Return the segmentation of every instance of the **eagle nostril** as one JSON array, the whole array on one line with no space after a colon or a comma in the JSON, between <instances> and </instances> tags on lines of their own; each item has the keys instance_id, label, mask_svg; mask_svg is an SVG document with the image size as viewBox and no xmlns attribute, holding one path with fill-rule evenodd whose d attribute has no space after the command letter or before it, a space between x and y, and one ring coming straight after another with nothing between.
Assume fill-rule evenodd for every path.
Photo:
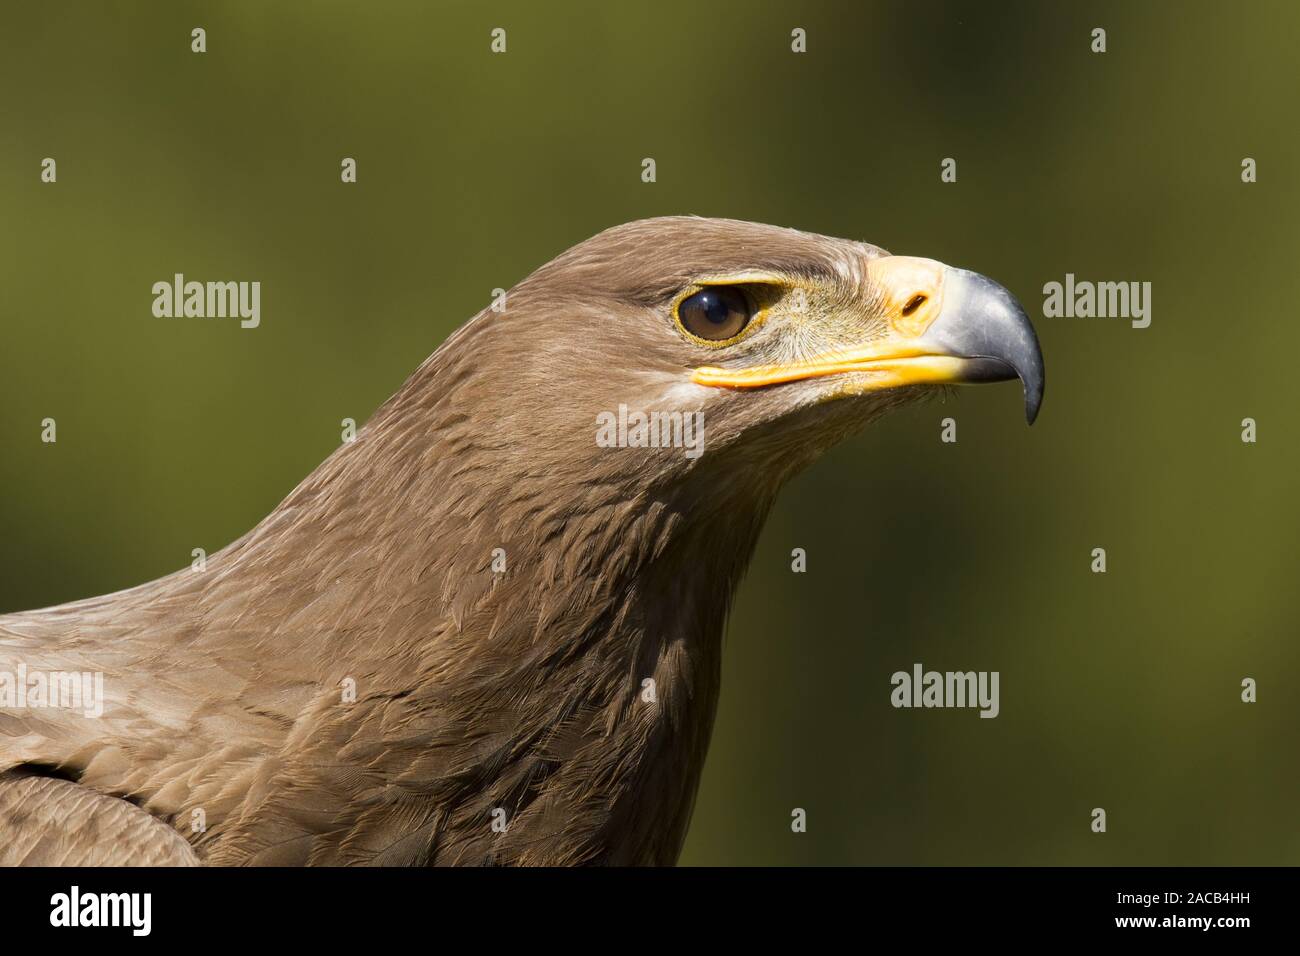
<instances>
[{"instance_id":1,"label":"eagle nostril","mask_svg":"<svg viewBox=\"0 0 1300 956\"><path fill-rule=\"evenodd\" d=\"M902 316L907 317L911 315L926 302L927 298L924 294L915 294L908 302L902 310Z\"/></svg>"}]
</instances>

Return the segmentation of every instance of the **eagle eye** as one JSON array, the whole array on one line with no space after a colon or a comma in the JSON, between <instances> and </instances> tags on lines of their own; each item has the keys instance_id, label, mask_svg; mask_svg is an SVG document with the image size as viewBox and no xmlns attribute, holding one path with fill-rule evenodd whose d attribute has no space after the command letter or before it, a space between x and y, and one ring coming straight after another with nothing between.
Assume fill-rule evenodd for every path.
<instances>
[{"instance_id":1,"label":"eagle eye","mask_svg":"<svg viewBox=\"0 0 1300 956\"><path fill-rule=\"evenodd\" d=\"M748 297L741 289L730 286L711 286L703 289L689 296L678 305L677 316L682 327L691 335L709 341L723 341L735 337L747 326L753 314L753 308Z\"/></svg>"}]
</instances>

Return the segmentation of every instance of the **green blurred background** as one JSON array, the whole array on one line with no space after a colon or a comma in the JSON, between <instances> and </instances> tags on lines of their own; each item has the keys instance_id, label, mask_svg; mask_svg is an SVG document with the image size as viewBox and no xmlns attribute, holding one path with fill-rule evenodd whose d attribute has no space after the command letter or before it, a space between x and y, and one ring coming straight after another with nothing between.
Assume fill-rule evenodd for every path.
<instances>
[{"instance_id":1,"label":"green blurred background","mask_svg":"<svg viewBox=\"0 0 1300 956\"><path fill-rule=\"evenodd\" d=\"M858 239L990 273L1020 295L1039 326L1049 377L1040 423L1025 428L1017 388L978 389L901 413L836 449L788 488L771 517L729 627L720 714L683 862L694 864L1275 864L1300 862L1296 439L1297 86L1295 4L794 3L225 3L7 4L0 15L0 493L0 613L122 589L187 565L194 546L213 552L251 527L338 444L341 418L363 421L458 324L541 263L610 224L676 212L743 218ZM173 276L262 281L262 325L153 318L151 284ZM1002 712L891 709L889 675L918 661L938 670L1000 670ZM1069 272L1082 279L1152 281L1152 322L1041 318L1042 285ZM958 418L958 444L939 443L939 418ZM358 159L358 184L339 183L342 157ZM1242 677L1259 680L1259 703L1239 702ZM507 28L508 53L489 53L489 30ZM941 158L958 159L958 183L940 184ZM1109 573L1089 573L1092 548L1107 548ZM808 573L790 573L791 548L808 549ZM58 184L38 181L45 156L58 160ZM1091 808L1107 808L1108 833L1090 832ZM1258 419L1259 443L1241 443L1240 421ZM1108 53L1089 52L1094 26L1108 30ZM58 444L39 442L44 417L58 420ZM1239 181L1245 156L1259 161L1258 184ZM207 54L190 53L192 27L207 29ZM789 52L792 28L807 30L808 53ZM807 809L808 832L791 833L791 808ZM640 182L645 156L657 160L658 182Z\"/></svg>"}]
</instances>

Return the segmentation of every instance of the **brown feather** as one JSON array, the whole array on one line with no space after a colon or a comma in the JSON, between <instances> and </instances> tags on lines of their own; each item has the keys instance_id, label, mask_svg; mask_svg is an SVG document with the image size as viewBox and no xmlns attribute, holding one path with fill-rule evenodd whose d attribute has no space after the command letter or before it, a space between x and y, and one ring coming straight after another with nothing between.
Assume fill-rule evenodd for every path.
<instances>
[{"instance_id":1,"label":"brown feather","mask_svg":"<svg viewBox=\"0 0 1300 956\"><path fill-rule=\"evenodd\" d=\"M53 709L0 714L0 767L51 766L78 782L6 782L0 789L0 846L22 835L21 859L181 860L172 836L189 838L199 858L213 864L666 864L675 862L684 838L718 700L721 638L728 607L779 486L837 439L901 399L781 408L782 396L760 392L708 408L708 453L692 461L675 449L602 449L594 444L596 413L652 403L682 382L694 356L661 320L666 298L703 273L762 268L846 288L858 283L875 247L753 224L684 218L633 223L607 232L549 262L509 293L506 313L483 311L433 354L357 435L315 470L256 529L208 560L206 572L187 571L117 594L0 618L0 666L104 672L107 706L100 720ZM118 835L102 846L84 845L107 800L119 816L170 823L128 847ZM77 817L59 829L51 820L71 799ZM490 569L494 548L507 552L507 572ZM656 703L640 697L644 678L657 682ZM344 679L356 681L356 701L343 701ZM506 832L492 829L495 808L506 812ZM190 831L195 809L207 820L204 832Z\"/></svg>"}]
</instances>

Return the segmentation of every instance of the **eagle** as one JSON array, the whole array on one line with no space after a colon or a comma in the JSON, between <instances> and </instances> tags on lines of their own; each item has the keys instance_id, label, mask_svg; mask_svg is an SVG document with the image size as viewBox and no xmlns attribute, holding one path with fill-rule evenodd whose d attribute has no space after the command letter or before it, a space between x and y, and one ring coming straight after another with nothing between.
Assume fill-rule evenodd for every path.
<instances>
[{"instance_id":1,"label":"eagle","mask_svg":"<svg viewBox=\"0 0 1300 956\"><path fill-rule=\"evenodd\" d=\"M994 280L926 258L892 255L876 246L752 222L672 216L616 225L547 262L452 334L371 417L252 530L195 568L110 595L0 617L0 863L55 865L672 865L684 842L718 701L723 633L731 602L779 489L831 446L886 413L956 384L1021 380L1030 424L1042 402L1044 371L1036 334L1018 301Z\"/></svg>"}]
</instances>

